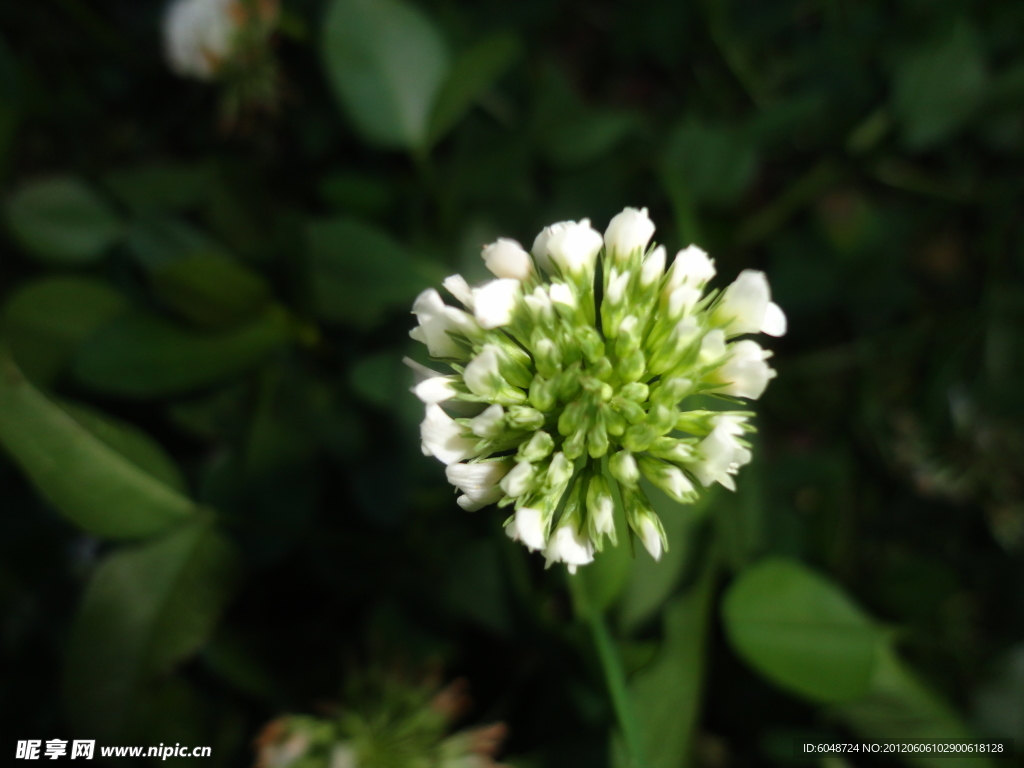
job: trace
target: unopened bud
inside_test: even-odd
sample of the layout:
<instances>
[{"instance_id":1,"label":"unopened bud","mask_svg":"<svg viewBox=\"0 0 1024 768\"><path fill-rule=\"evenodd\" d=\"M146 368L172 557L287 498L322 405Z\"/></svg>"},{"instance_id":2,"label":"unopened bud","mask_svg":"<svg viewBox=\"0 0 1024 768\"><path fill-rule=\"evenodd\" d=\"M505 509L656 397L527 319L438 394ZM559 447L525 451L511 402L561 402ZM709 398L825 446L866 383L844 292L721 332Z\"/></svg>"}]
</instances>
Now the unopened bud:
<instances>
[{"instance_id":1,"label":"unopened bud","mask_svg":"<svg viewBox=\"0 0 1024 768\"><path fill-rule=\"evenodd\" d=\"M543 427L545 419L543 413L533 408L525 406L511 406L508 410L507 420L510 426L516 429L527 431L532 431L537 430Z\"/></svg>"},{"instance_id":2,"label":"unopened bud","mask_svg":"<svg viewBox=\"0 0 1024 768\"><path fill-rule=\"evenodd\" d=\"M520 497L534 488L536 484L536 469L533 464L524 461L518 463L499 483L500 488L510 497Z\"/></svg>"},{"instance_id":3,"label":"unopened bud","mask_svg":"<svg viewBox=\"0 0 1024 768\"><path fill-rule=\"evenodd\" d=\"M505 425L505 416L504 409L499 404L490 406L472 420L470 426L473 433L481 437L493 439L497 437L504 431Z\"/></svg>"},{"instance_id":4,"label":"unopened bud","mask_svg":"<svg viewBox=\"0 0 1024 768\"><path fill-rule=\"evenodd\" d=\"M517 453L517 459L523 461L534 463L541 461L551 454L554 448L554 441L550 434L544 431L536 431L528 442L523 443L520 447Z\"/></svg>"},{"instance_id":5,"label":"unopened bud","mask_svg":"<svg viewBox=\"0 0 1024 768\"><path fill-rule=\"evenodd\" d=\"M530 385L529 390L529 401L533 407L542 412L548 412L553 409L557 401L557 395L559 383L559 379L546 379L539 374L537 374Z\"/></svg>"},{"instance_id":6,"label":"unopened bud","mask_svg":"<svg viewBox=\"0 0 1024 768\"><path fill-rule=\"evenodd\" d=\"M617 545L617 535L614 518L614 499L612 495L610 485L603 475L595 474L591 478L588 485L586 497L586 503L588 518L591 529L591 538L600 546L603 535L608 535L614 545Z\"/></svg>"},{"instance_id":7,"label":"unopened bud","mask_svg":"<svg viewBox=\"0 0 1024 768\"><path fill-rule=\"evenodd\" d=\"M643 474L650 482L663 491L671 498L678 503L687 503L692 500L695 494L693 485L680 468L661 460L641 455L638 459L639 467Z\"/></svg>"},{"instance_id":8,"label":"unopened bud","mask_svg":"<svg viewBox=\"0 0 1024 768\"><path fill-rule=\"evenodd\" d=\"M558 430L561 435L568 436L575 432L582 425L586 415L586 406L581 401L574 401L566 406L559 418L558 423Z\"/></svg>"},{"instance_id":9,"label":"unopened bud","mask_svg":"<svg viewBox=\"0 0 1024 768\"><path fill-rule=\"evenodd\" d=\"M623 485L630 488L635 487L639 479L639 471L637 463L633 455L627 450L612 453L608 463L609 470L614 478Z\"/></svg>"},{"instance_id":10,"label":"unopened bud","mask_svg":"<svg viewBox=\"0 0 1024 768\"><path fill-rule=\"evenodd\" d=\"M651 443L659 436L658 432L649 424L645 423L640 423L629 427L623 437L622 442L624 447L631 451L637 452L646 450Z\"/></svg>"},{"instance_id":11,"label":"unopened bud","mask_svg":"<svg viewBox=\"0 0 1024 768\"><path fill-rule=\"evenodd\" d=\"M562 356L558 345L550 339L535 333L531 345L538 372L546 378L552 378L560 373L562 365Z\"/></svg>"},{"instance_id":12,"label":"unopened bud","mask_svg":"<svg viewBox=\"0 0 1024 768\"><path fill-rule=\"evenodd\" d=\"M587 446L590 457L597 459L606 454L609 448L609 440L606 428L602 421L598 418L591 427L587 435Z\"/></svg>"}]
</instances>

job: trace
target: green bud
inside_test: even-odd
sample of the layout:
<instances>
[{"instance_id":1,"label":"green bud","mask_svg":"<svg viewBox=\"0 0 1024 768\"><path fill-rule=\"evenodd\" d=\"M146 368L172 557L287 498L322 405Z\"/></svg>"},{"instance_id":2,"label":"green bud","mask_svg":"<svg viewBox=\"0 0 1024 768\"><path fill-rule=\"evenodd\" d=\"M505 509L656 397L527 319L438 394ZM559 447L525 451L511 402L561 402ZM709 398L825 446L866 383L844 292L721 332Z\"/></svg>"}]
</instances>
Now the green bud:
<instances>
[{"instance_id":1,"label":"green bud","mask_svg":"<svg viewBox=\"0 0 1024 768\"><path fill-rule=\"evenodd\" d=\"M693 501L696 496L696 492L692 483L681 469L664 461L647 456L639 456L638 461L639 467L644 476L653 484L678 503L688 503Z\"/></svg>"},{"instance_id":2,"label":"green bud","mask_svg":"<svg viewBox=\"0 0 1024 768\"><path fill-rule=\"evenodd\" d=\"M557 401L557 395L559 382L559 378L551 379L547 379L538 374L533 379L529 389L529 401L533 407L542 412L548 412L553 409Z\"/></svg>"},{"instance_id":3,"label":"green bud","mask_svg":"<svg viewBox=\"0 0 1024 768\"><path fill-rule=\"evenodd\" d=\"M678 412L674 407L658 404L653 406L648 413L647 422L650 425L657 435L664 435L673 430L677 419Z\"/></svg>"},{"instance_id":4,"label":"green bud","mask_svg":"<svg viewBox=\"0 0 1024 768\"><path fill-rule=\"evenodd\" d=\"M602 420L597 419L591 427L587 435L587 443L589 455L595 459L605 455L609 448L609 441L607 432Z\"/></svg>"},{"instance_id":5,"label":"green bud","mask_svg":"<svg viewBox=\"0 0 1024 768\"><path fill-rule=\"evenodd\" d=\"M546 480L546 487L551 490L561 493L572 477L574 472L574 466L572 461L562 452L558 452L553 455L552 459L547 471Z\"/></svg>"},{"instance_id":6,"label":"green bud","mask_svg":"<svg viewBox=\"0 0 1024 768\"><path fill-rule=\"evenodd\" d=\"M646 359L642 351L638 348L631 353L628 357L621 358L618 365L617 370L620 377L623 381L634 382L640 379L643 375L646 369Z\"/></svg>"},{"instance_id":7,"label":"green bud","mask_svg":"<svg viewBox=\"0 0 1024 768\"><path fill-rule=\"evenodd\" d=\"M646 423L642 423L631 426L627 429L622 441L623 445L627 450L637 452L646 450L651 443L659 436L652 426Z\"/></svg>"},{"instance_id":8,"label":"green bud","mask_svg":"<svg viewBox=\"0 0 1024 768\"><path fill-rule=\"evenodd\" d=\"M575 337L586 360L592 364L605 356L605 347L600 335L594 327L589 325L576 329Z\"/></svg>"},{"instance_id":9,"label":"green bud","mask_svg":"<svg viewBox=\"0 0 1024 768\"><path fill-rule=\"evenodd\" d=\"M659 560L663 551L667 550L668 546L667 538L660 520L654 511L645 493L639 488L624 488L622 492L623 502L625 509L627 522L632 530L641 540L645 547L655 560Z\"/></svg>"},{"instance_id":10,"label":"green bud","mask_svg":"<svg viewBox=\"0 0 1024 768\"><path fill-rule=\"evenodd\" d=\"M544 426L545 418L543 413L536 409L525 406L512 406L508 408L507 415L508 423L511 427L525 431L532 431L540 429Z\"/></svg>"},{"instance_id":11,"label":"green bud","mask_svg":"<svg viewBox=\"0 0 1024 768\"><path fill-rule=\"evenodd\" d=\"M576 363L566 368L562 374L558 377L559 386L558 393L558 398L564 402L569 402L577 397L581 388L581 375L580 371L581 367L579 363Z\"/></svg>"},{"instance_id":12,"label":"green bud","mask_svg":"<svg viewBox=\"0 0 1024 768\"><path fill-rule=\"evenodd\" d=\"M616 356L621 359L629 356L640 348L640 341L638 335L638 319L634 316L629 316L621 323L614 347Z\"/></svg>"},{"instance_id":13,"label":"green bud","mask_svg":"<svg viewBox=\"0 0 1024 768\"><path fill-rule=\"evenodd\" d=\"M693 460L694 456L694 449L692 445L680 439L664 436L655 439L647 449L650 454L658 458L680 463Z\"/></svg>"},{"instance_id":14,"label":"green bud","mask_svg":"<svg viewBox=\"0 0 1024 768\"><path fill-rule=\"evenodd\" d=\"M581 425L563 442L562 449L566 456L573 460L577 459L583 454L586 443L587 430L585 426Z\"/></svg>"},{"instance_id":15,"label":"green bud","mask_svg":"<svg viewBox=\"0 0 1024 768\"><path fill-rule=\"evenodd\" d=\"M618 412L611 407L602 405L599 409L598 417L605 423L607 433L618 438L623 435L628 425L626 419Z\"/></svg>"},{"instance_id":16,"label":"green bud","mask_svg":"<svg viewBox=\"0 0 1024 768\"><path fill-rule=\"evenodd\" d=\"M618 397L614 397L610 403L613 408L623 415L630 424L637 424L645 420L647 414L638 403Z\"/></svg>"},{"instance_id":17,"label":"green bud","mask_svg":"<svg viewBox=\"0 0 1024 768\"><path fill-rule=\"evenodd\" d=\"M559 417L558 424L558 428L559 434L566 437L578 430L583 423L586 416L586 408L585 404L579 401L575 401L568 404Z\"/></svg>"},{"instance_id":18,"label":"green bud","mask_svg":"<svg viewBox=\"0 0 1024 768\"><path fill-rule=\"evenodd\" d=\"M601 381L606 382L610 379L614 371L611 361L606 357L602 357L588 368L588 373L595 378Z\"/></svg>"},{"instance_id":19,"label":"green bud","mask_svg":"<svg viewBox=\"0 0 1024 768\"><path fill-rule=\"evenodd\" d=\"M639 480L639 471L637 463L631 452L624 450L613 453L609 459L608 466L609 470L614 478L625 487L630 488L635 487Z\"/></svg>"},{"instance_id":20,"label":"green bud","mask_svg":"<svg viewBox=\"0 0 1024 768\"><path fill-rule=\"evenodd\" d=\"M639 381L635 381L622 386L619 391L620 396L628 400L638 403L642 403L647 401L649 396L649 386Z\"/></svg>"},{"instance_id":21,"label":"green bud","mask_svg":"<svg viewBox=\"0 0 1024 768\"><path fill-rule=\"evenodd\" d=\"M650 394L651 401L656 404L672 407L676 406L691 391L693 384L691 380L681 377L673 377L662 381Z\"/></svg>"},{"instance_id":22,"label":"green bud","mask_svg":"<svg viewBox=\"0 0 1024 768\"><path fill-rule=\"evenodd\" d=\"M542 460L552 453L554 446L554 441L550 434L544 431L536 431L528 442L521 444L517 454L517 460L534 463Z\"/></svg>"},{"instance_id":23,"label":"green bud","mask_svg":"<svg viewBox=\"0 0 1024 768\"><path fill-rule=\"evenodd\" d=\"M546 378L551 378L561 373L562 363L561 351L555 342L535 331L534 337L531 341L531 345L538 372Z\"/></svg>"}]
</instances>

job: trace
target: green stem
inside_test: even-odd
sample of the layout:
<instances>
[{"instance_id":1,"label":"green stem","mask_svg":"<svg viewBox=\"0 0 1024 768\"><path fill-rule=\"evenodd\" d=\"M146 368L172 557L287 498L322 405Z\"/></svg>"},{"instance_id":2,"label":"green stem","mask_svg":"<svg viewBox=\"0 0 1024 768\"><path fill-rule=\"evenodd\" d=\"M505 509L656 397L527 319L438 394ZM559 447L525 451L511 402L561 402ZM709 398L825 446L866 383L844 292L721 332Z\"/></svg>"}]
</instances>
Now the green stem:
<instances>
[{"instance_id":1,"label":"green stem","mask_svg":"<svg viewBox=\"0 0 1024 768\"><path fill-rule=\"evenodd\" d=\"M596 610L589 613L588 620L604 673L612 701L630 760L631 768L647 768L639 729L627 687L625 672L620 658L602 614Z\"/></svg>"},{"instance_id":2,"label":"green stem","mask_svg":"<svg viewBox=\"0 0 1024 768\"><path fill-rule=\"evenodd\" d=\"M631 698L628 691L625 671L601 609L591 605L583 578L574 575L570 584L576 609L577 615L587 621L596 647L617 719L622 733L631 768L646 768L647 762L644 755L639 726L633 710Z\"/></svg>"}]
</instances>

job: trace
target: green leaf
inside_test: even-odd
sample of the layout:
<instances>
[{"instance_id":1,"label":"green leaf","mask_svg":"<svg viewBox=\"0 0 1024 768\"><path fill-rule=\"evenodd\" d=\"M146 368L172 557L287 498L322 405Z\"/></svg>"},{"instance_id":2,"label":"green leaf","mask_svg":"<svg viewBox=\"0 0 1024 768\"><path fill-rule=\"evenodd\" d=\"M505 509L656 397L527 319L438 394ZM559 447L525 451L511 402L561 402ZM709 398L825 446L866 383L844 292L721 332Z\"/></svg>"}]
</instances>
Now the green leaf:
<instances>
[{"instance_id":1,"label":"green leaf","mask_svg":"<svg viewBox=\"0 0 1024 768\"><path fill-rule=\"evenodd\" d=\"M155 267L150 274L150 281L156 294L170 307L183 317L198 325L213 328L227 328L252 319L268 306L271 296L270 289L263 277L231 259L216 255L193 254Z\"/></svg>"},{"instance_id":2,"label":"green leaf","mask_svg":"<svg viewBox=\"0 0 1024 768\"><path fill-rule=\"evenodd\" d=\"M153 164L144 166L110 171L103 179L103 184L122 204L137 212L186 209L197 205L205 199L213 174L212 168L205 164Z\"/></svg>"},{"instance_id":3,"label":"green leaf","mask_svg":"<svg viewBox=\"0 0 1024 768\"><path fill-rule=\"evenodd\" d=\"M510 33L498 33L481 41L458 57L438 94L431 113L428 134L428 144L434 144L448 132L511 65L521 53L521 47L518 39Z\"/></svg>"},{"instance_id":4,"label":"green leaf","mask_svg":"<svg viewBox=\"0 0 1024 768\"><path fill-rule=\"evenodd\" d=\"M73 417L74 409L65 410L45 397L27 381L7 354L0 350L0 441L45 497L72 522L94 535L113 538L135 538L152 536L192 516L195 510L193 502L147 471L152 461L140 458L138 436L124 435L113 437L110 430L104 430L102 438L89 430L90 417L81 422ZM118 451L131 442L136 446L127 456Z\"/></svg>"},{"instance_id":5,"label":"green leaf","mask_svg":"<svg viewBox=\"0 0 1024 768\"><path fill-rule=\"evenodd\" d=\"M693 748L693 739L699 716L705 669L708 628L714 592L714 576L716 571L713 556L709 556L701 577L690 590L671 601L663 613L664 639L659 655L651 665L637 673L630 684L630 693L640 727L648 768L677 768L687 764ZM614 765L623 768L628 766L620 747L613 750Z\"/></svg>"},{"instance_id":6,"label":"green leaf","mask_svg":"<svg viewBox=\"0 0 1024 768\"><path fill-rule=\"evenodd\" d=\"M876 643L872 674L867 693L852 701L843 703L831 709L832 713L847 724L858 735L881 742L923 739L966 740L975 736L949 706L904 666L888 643ZM991 760L979 755L956 757L928 755L905 755L904 760L910 764L932 768L955 766L959 768L983 768L992 764Z\"/></svg>"},{"instance_id":7,"label":"green leaf","mask_svg":"<svg viewBox=\"0 0 1024 768\"><path fill-rule=\"evenodd\" d=\"M752 179L757 166L757 158L754 146L741 132L732 126L708 124L691 118L677 129L670 140L662 167L665 183L673 195L687 196L691 201L725 205L734 203L746 189Z\"/></svg>"},{"instance_id":8,"label":"green leaf","mask_svg":"<svg viewBox=\"0 0 1024 768\"><path fill-rule=\"evenodd\" d=\"M158 442L134 425L88 406L59 400L57 405L104 444L128 460L141 470L180 494L187 495L187 486L180 469Z\"/></svg>"},{"instance_id":9,"label":"green leaf","mask_svg":"<svg viewBox=\"0 0 1024 768\"><path fill-rule=\"evenodd\" d=\"M623 140L637 131L640 121L637 115L631 112L586 110L576 118L569 118L551 127L543 138L543 146L545 153L552 162L566 166L577 166L584 165L607 155Z\"/></svg>"},{"instance_id":10,"label":"green leaf","mask_svg":"<svg viewBox=\"0 0 1024 768\"><path fill-rule=\"evenodd\" d=\"M233 585L237 559L231 546L206 518L201 518L180 527L155 540L113 552L99 564L86 591L70 638L65 689L72 721L80 732L111 740L131 733L136 709L149 684L202 647L214 627Z\"/></svg>"},{"instance_id":11,"label":"green leaf","mask_svg":"<svg viewBox=\"0 0 1024 768\"><path fill-rule=\"evenodd\" d=\"M4 309L4 327L12 353L19 366L32 380L46 383L54 378L71 355L76 346L127 309L127 302L123 296L104 281L93 278L70 276L48 276L24 284L12 295Z\"/></svg>"},{"instance_id":12,"label":"green leaf","mask_svg":"<svg viewBox=\"0 0 1024 768\"><path fill-rule=\"evenodd\" d=\"M71 177L56 177L28 183L19 189L6 206L7 220L13 234L25 249L43 261L58 264L82 264L97 260L123 235L123 226L117 215L107 203L82 181Z\"/></svg>"},{"instance_id":13,"label":"green leaf","mask_svg":"<svg viewBox=\"0 0 1024 768\"><path fill-rule=\"evenodd\" d=\"M425 147L431 110L449 67L449 56L444 42L432 22L414 6L398 0L332 0L324 23L323 54L329 82L356 128L366 140L383 146L410 149Z\"/></svg>"},{"instance_id":14,"label":"green leaf","mask_svg":"<svg viewBox=\"0 0 1024 768\"><path fill-rule=\"evenodd\" d=\"M903 123L904 141L911 150L924 150L936 146L957 132L973 115L984 98L988 77L978 35L967 23L963 22L954 27L944 39L934 40L927 46L906 57L897 68L893 84L892 103L894 114Z\"/></svg>"},{"instance_id":15,"label":"green leaf","mask_svg":"<svg viewBox=\"0 0 1024 768\"><path fill-rule=\"evenodd\" d=\"M874 669L878 645L884 641L882 633L836 585L797 562L780 559L763 560L743 572L728 590L723 605L723 618L730 642L739 655L762 674L784 688L816 701L839 702L853 699L867 692Z\"/></svg>"},{"instance_id":16,"label":"green leaf","mask_svg":"<svg viewBox=\"0 0 1024 768\"><path fill-rule=\"evenodd\" d=\"M192 391L241 374L259 363L272 352L286 345L290 337L289 321L283 311L272 308L259 319L239 328L217 333L203 333L185 330L154 315L132 313L107 326L79 347L74 364L75 375L81 382L98 391L133 398L156 398Z\"/></svg>"},{"instance_id":17,"label":"green leaf","mask_svg":"<svg viewBox=\"0 0 1024 768\"><path fill-rule=\"evenodd\" d=\"M198 255L230 257L219 244L204 232L182 220L172 216L163 215L142 217L133 222L127 238L128 246L141 265L148 270L156 270L178 260Z\"/></svg>"},{"instance_id":18,"label":"green leaf","mask_svg":"<svg viewBox=\"0 0 1024 768\"><path fill-rule=\"evenodd\" d=\"M441 271L428 262L415 258L380 230L350 219L332 219L309 223L307 231L309 249L311 289L315 313L324 320L366 328L374 326L392 307L409 305L418 292L437 281Z\"/></svg>"}]
</instances>

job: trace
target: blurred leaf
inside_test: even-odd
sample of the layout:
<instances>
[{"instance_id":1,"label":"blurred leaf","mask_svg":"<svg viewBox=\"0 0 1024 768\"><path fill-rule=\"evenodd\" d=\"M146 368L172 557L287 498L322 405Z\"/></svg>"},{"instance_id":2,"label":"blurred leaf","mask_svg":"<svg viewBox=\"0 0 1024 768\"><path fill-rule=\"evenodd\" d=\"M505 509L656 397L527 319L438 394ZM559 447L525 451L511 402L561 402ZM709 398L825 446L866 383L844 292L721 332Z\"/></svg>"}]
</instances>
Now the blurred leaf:
<instances>
[{"instance_id":1,"label":"blurred leaf","mask_svg":"<svg viewBox=\"0 0 1024 768\"><path fill-rule=\"evenodd\" d=\"M23 284L9 299L4 309L5 330L12 353L19 366L32 380L47 383L55 377L77 345L128 309L124 296L100 279L72 276L48 276Z\"/></svg>"},{"instance_id":2,"label":"blurred leaf","mask_svg":"<svg viewBox=\"0 0 1024 768\"><path fill-rule=\"evenodd\" d=\"M362 174L349 171L342 171L325 176L320 183L319 190L322 197L341 212L374 215L380 214L394 202L395 192L388 182L375 175Z\"/></svg>"},{"instance_id":3,"label":"blurred leaf","mask_svg":"<svg viewBox=\"0 0 1024 768\"><path fill-rule=\"evenodd\" d=\"M180 210L196 206L205 198L212 176L212 168L206 164L170 164L163 163L110 171L103 179L104 185L122 204L136 212L147 212L161 210Z\"/></svg>"},{"instance_id":4,"label":"blurred leaf","mask_svg":"<svg viewBox=\"0 0 1024 768\"><path fill-rule=\"evenodd\" d=\"M632 112L610 111L589 111L577 119L565 121L551 128L544 138L544 148L547 155L553 162L567 166L584 165L607 155L623 140L636 131L640 123L638 116Z\"/></svg>"},{"instance_id":5,"label":"blurred leaf","mask_svg":"<svg viewBox=\"0 0 1024 768\"><path fill-rule=\"evenodd\" d=\"M355 126L365 139L382 146L412 149L424 147L427 141L431 108L449 68L448 53L444 42L435 26L417 7L398 0L331 0L324 23L323 52L328 79Z\"/></svg>"},{"instance_id":6,"label":"blurred leaf","mask_svg":"<svg viewBox=\"0 0 1024 768\"><path fill-rule=\"evenodd\" d=\"M142 217L133 222L128 235L128 246L144 268L154 270L181 259L200 254L210 256L216 255L225 258L231 258L219 244L208 235L190 224L173 216L158 215Z\"/></svg>"},{"instance_id":7,"label":"blurred leaf","mask_svg":"<svg viewBox=\"0 0 1024 768\"><path fill-rule=\"evenodd\" d=\"M333 219L310 222L307 231L310 261L310 278L315 312L324 320L368 328L376 324L385 312L396 306L410 306L417 293L435 281L441 271L429 262L414 257L380 230L350 219Z\"/></svg>"},{"instance_id":8,"label":"blurred leaf","mask_svg":"<svg viewBox=\"0 0 1024 768\"><path fill-rule=\"evenodd\" d=\"M104 444L125 458L141 470L180 494L187 495L187 485L179 467L158 442L134 425L88 406L59 400L57 405Z\"/></svg>"},{"instance_id":9,"label":"blurred leaf","mask_svg":"<svg viewBox=\"0 0 1024 768\"><path fill-rule=\"evenodd\" d=\"M752 179L757 166L757 157L754 145L736 128L726 125L714 125L691 118L674 132L669 142L662 167L665 184L673 194L683 194L693 201L724 205L734 203L746 189Z\"/></svg>"},{"instance_id":10,"label":"blurred leaf","mask_svg":"<svg viewBox=\"0 0 1024 768\"><path fill-rule=\"evenodd\" d=\"M107 556L97 568L88 587L72 631L67 662L66 693L72 720L78 731L111 740L130 733L137 715L135 710L147 684L196 652L207 641L233 586L236 559L231 545L215 530L211 520L202 517L144 544L121 549Z\"/></svg>"},{"instance_id":11,"label":"blurred leaf","mask_svg":"<svg viewBox=\"0 0 1024 768\"><path fill-rule=\"evenodd\" d=\"M799 563L782 559L768 559L745 570L730 587L723 602L723 618L730 642L740 656L761 673L781 686L815 701L838 702L854 699L867 691L874 670L877 648L883 641L882 633L837 586Z\"/></svg>"},{"instance_id":12,"label":"blurred leaf","mask_svg":"<svg viewBox=\"0 0 1024 768\"><path fill-rule=\"evenodd\" d=\"M892 107L896 116L903 124L905 144L911 149L922 150L932 148L952 135L971 118L984 97L987 80L987 72L977 33L964 21L956 25L944 39L937 39L908 56L900 63L895 73L892 96Z\"/></svg>"},{"instance_id":13,"label":"blurred leaf","mask_svg":"<svg viewBox=\"0 0 1024 768\"><path fill-rule=\"evenodd\" d=\"M156 294L183 317L198 325L213 328L226 328L254 318L261 311L265 309L271 298L270 288L261 276L231 259L214 255L193 254L156 267L151 272L150 279Z\"/></svg>"},{"instance_id":14,"label":"blurred leaf","mask_svg":"<svg viewBox=\"0 0 1024 768\"><path fill-rule=\"evenodd\" d=\"M191 501L146 471L142 465L152 465L152 455L140 460L139 435L123 434L114 437L115 426L106 424L100 437L88 430L90 417L83 424L73 418L74 410L64 411L27 382L7 354L0 352L0 440L40 491L59 511L84 530L99 536L115 538L134 538L152 536L192 516L195 508ZM133 455L123 455L116 449L128 448Z\"/></svg>"},{"instance_id":15,"label":"blurred leaf","mask_svg":"<svg viewBox=\"0 0 1024 768\"><path fill-rule=\"evenodd\" d=\"M256 365L272 352L285 346L291 337L288 319L284 312L273 308L256 321L234 329L217 333L203 333L185 330L154 315L132 313L110 324L79 347L74 364L75 375L81 382L98 391L132 398L155 398L191 391L240 374Z\"/></svg>"},{"instance_id":16,"label":"blurred leaf","mask_svg":"<svg viewBox=\"0 0 1024 768\"><path fill-rule=\"evenodd\" d=\"M432 146L457 124L477 99L485 93L504 73L521 53L520 41L511 33L498 33L479 42L456 59L434 102L430 118L427 142Z\"/></svg>"},{"instance_id":17,"label":"blurred leaf","mask_svg":"<svg viewBox=\"0 0 1024 768\"><path fill-rule=\"evenodd\" d=\"M856 699L833 707L830 711L860 736L882 742L924 739L965 740L975 737L952 709L917 679L901 662L890 645L884 642L875 644L872 672L867 692ZM910 764L932 768L955 765L959 768L983 768L993 763L982 755L949 756L945 755L904 755L904 760Z\"/></svg>"},{"instance_id":18,"label":"blurred leaf","mask_svg":"<svg viewBox=\"0 0 1024 768\"><path fill-rule=\"evenodd\" d=\"M715 489L703 494L694 505L682 506L645 481L642 482L653 507L661 519L670 545L659 561L644 557L636 557L620 601L619 622L624 634L632 634L656 614L676 589L684 572L692 557L694 548L695 522L703 517L709 508L715 507L723 494Z\"/></svg>"},{"instance_id":19,"label":"blurred leaf","mask_svg":"<svg viewBox=\"0 0 1024 768\"><path fill-rule=\"evenodd\" d=\"M108 204L81 180L70 177L53 177L32 182L22 186L7 203L6 210L8 224L17 240L33 255L44 261L56 264L80 264L95 261L123 235L123 226L118 216Z\"/></svg>"},{"instance_id":20,"label":"blurred leaf","mask_svg":"<svg viewBox=\"0 0 1024 768\"><path fill-rule=\"evenodd\" d=\"M630 691L640 726L648 768L677 768L687 765L692 751L695 728L699 718L701 697L706 666L706 650L716 569L713 555L709 555L700 578L690 590L671 601L663 612L664 640L658 656L652 665L638 672L630 682ZM619 747L613 750L614 764L617 768L628 768L629 764Z\"/></svg>"}]
</instances>

